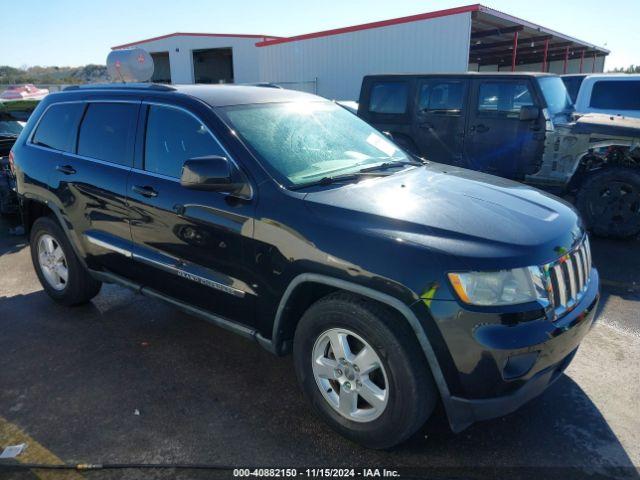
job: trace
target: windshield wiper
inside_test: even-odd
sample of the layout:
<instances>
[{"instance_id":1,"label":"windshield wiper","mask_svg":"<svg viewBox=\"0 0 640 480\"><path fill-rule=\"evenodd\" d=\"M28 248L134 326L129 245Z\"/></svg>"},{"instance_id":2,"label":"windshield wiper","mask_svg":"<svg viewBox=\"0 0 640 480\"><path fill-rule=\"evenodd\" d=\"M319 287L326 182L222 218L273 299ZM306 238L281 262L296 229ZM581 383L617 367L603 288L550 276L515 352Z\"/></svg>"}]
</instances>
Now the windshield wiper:
<instances>
[{"instance_id":1,"label":"windshield wiper","mask_svg":"<svg viewBox=\"0 0 640 480\"><path fill-rule=\"evenodd\" d=\"M12 138L16 138L20 135L19 134L4 132L0 132L0 137Z\"/></svg>"},{"instance_id":2,"label":"windshield wiper","mask_svg":"<svg viewBox=\"0 0 640 480\"><path fill-rule=\"evenodd\" d=\"M321 179L288 187L292 190L297 190L312 186L323 185L328 185L339 182L352 181L358 181L363 178L367 178L390 175L389 173L383 172L370 172L361 170L357 172L323 177Z\"/></svg>"},{"instance_id":3,"label":"windshield wiper","mask_svg":"<svg viewBox=\"0 0 640 480\"><path fill-rule=\"evenodd\" d=\"M364 168L359 170L360 173L375 172L375 171L386 170L392 168L409 165L414 166L422 166L423 164L422 162L414 161L390 161L388 162L384 162L380 164L369 167Z\"/></svg>"}]
</instances>

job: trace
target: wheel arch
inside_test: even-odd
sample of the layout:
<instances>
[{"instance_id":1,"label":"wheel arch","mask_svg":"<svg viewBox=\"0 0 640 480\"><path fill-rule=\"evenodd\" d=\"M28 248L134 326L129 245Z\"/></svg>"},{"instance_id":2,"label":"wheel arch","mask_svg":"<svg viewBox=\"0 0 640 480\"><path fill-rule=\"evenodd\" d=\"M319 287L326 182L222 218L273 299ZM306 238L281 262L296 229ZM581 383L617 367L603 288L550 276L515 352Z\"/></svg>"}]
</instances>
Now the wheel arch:
<instances>
[{"instance_id":1,"label":"wheel arch","mask_svg":"<svg viewBox=\"0 0 640 480\"><path fill-rule=\"evenodd\" d=\"M55 204L35 195L24 195L21 200L21 215L26 235L29 236L33 225L36 220L43 216L49 216L55 219L62 229L81 264L86 267L85 258L82 250L79 245L78 239L73 231L65 220L59 208Z\"/></svg>"},{"instance_id":2,"label":"wheel arch","mask_svg":"<svg viewBox=\"0 0 640 480\"><path fill-rule=\"evenodd\" d=\"M324 275L312 273L303 273L295 277L288 286L280 300L274 321L270 346L272 351L279 355L284 355L290 347L286 341L286 332L294 330L299 318L288 314L293 311L289 302L296 300L296 291L300 288L306 286L319 286L323 295L319 295L318 299L329 293L340 290L356 294L378 302L398 312L403 319L407 321L417 340L433 375L450 422L453 417L451 395L447 384L432 346L423 327L414 313L407 305L398 299L387 294L352 282Z\"/></svg>"}]
</instances>

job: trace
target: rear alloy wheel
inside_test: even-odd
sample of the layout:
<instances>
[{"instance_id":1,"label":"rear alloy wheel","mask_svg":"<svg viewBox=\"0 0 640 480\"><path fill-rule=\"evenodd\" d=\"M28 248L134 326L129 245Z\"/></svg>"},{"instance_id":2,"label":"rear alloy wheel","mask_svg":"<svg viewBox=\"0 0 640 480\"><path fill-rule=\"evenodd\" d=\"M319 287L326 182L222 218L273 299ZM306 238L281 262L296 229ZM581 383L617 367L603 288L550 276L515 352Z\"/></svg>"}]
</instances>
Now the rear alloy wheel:
<instances>
[{"instance_id":1,"label":"rear alloy wheel","mask_svg":"<svg viewBox=\"0 0 640 480\"><path fill-rule=\"evenodd\" d=\"M67 261L62 248L55 238L48 234L44 234L38 238L37 253L39 265L45 279L51 288L57 291L62 291L66 287L69 275Z\"/></svg>"},{"instance_id":2,"label":"rear alloy wheel","mask_svg":"<svg viewBox=\"0 0 640 480\"><path fill-rule=\"evenodd\" d=\"M621 238L626 238L634 236L640 233L640 171L621 167L614 167L597 173L587 179L580 188L577 197L577 205L587 225L595 235L606 237Z\"/></svg>"},{"instance_id":3,"label":"rear alloy wheel","mask_svg":"<svg viewBox=\"0 0 640 480\"><path fill-rule=\"evenodd\" d=\"M79 260L61 227L52 217L39 217L34 223L31 229L30 244L32 261L41 284L49 296L57 302L66 305L76 305L88 302L92 298L100 291L101 283L93 278Z\"/></svg>"},{"instance_id":4,"label":"rear alloy wheel","mask_svg":"<svg viewBox=\"0 0 640 480\"><path fill-rule=\"evenodd\" d=\"M298 379L306 396L318 414L333 428L344 436L367 447L382 449L394 446L407 439L421 427L434 410L439 394L424 355L413 331L406 320L396 311L375 301L345 292L339 292L324 297L309 307L296 327L293 346L294 363Z\"/></svg>"}]
</instances>

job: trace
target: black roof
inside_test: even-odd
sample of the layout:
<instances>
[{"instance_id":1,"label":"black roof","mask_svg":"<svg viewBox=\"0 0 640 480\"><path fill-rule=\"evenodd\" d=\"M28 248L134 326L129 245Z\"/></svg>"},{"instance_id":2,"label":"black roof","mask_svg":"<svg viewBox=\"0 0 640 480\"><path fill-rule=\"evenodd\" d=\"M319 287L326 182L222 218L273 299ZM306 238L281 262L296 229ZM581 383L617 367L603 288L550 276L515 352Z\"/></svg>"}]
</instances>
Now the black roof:
<instances>
[{"instance_id":1,"label":"black roof","mask_svg":"<svg viewBox=\"0 0 640 480\"><path fill-rule=\"evenodd\" d=\"M244 104L283 102L320 100L320 97L306 93L292 90L273 88L269 88L262 86L218 85L204 85L196 84L194 85L182 85L174 86L177 92L195 97L214 107Z\"/></svg>"},{"instance_id":2,"label":"black roof","mask_svg":"<svg viewBox=\"0 0 640 480\"><path fill-rule=\"evenodd\" d=\"M267 86L221 85L196 84L192 85L168 85L148 83L112 83L108 84L99 84L75 86L65 89L65 91L89 91L93 90L108 91L138 91L145 90L151 92L171 95L177 93L191 96L199 99L213 107L247 104L302 101L313 101L324 100L317 96L307 93L279 88L267 88Z\"/></svg>"}]
</instances>

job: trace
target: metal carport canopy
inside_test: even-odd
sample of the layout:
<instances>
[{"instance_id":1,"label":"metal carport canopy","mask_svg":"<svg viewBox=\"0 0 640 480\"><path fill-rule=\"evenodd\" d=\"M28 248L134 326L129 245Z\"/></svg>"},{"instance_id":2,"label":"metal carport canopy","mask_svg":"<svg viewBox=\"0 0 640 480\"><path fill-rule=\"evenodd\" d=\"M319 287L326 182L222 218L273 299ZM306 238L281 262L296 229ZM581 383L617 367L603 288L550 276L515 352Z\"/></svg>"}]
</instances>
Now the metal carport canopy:
<instances>
[{"instance_id":1,"label":"metal carport canopy","mask_svg":"<svg viewBox=\"0 0 640 480\"><path fill-rule=\"evenodd\" d=\"M596 58L608 55L609 50L518 18L478 4L474 6L471 16L472 20L470 42L469 63L480 66L493 65L497 67L508 66L514 71L518 65L541 64L540 70L547 71L551 61L561 60L565 63L563 69L566 74L568 60L580 59L580 72L595 71Z\"/></svg>"}]
</instances>

